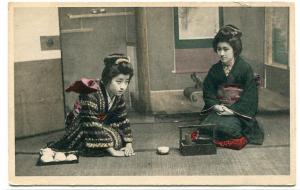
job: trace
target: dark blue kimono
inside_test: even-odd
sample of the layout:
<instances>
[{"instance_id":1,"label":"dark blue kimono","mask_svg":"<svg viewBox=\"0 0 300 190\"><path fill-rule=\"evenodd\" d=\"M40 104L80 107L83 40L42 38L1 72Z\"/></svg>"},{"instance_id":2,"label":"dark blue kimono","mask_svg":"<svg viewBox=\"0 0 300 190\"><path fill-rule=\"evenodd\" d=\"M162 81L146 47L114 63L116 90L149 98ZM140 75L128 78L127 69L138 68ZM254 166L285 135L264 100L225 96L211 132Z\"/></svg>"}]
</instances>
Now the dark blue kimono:
<instances>
[{"instance_id":1,"label":"dark blue kimono","mask_svg":"<svg viewBox=\"0 0 300 190\"><path fill-rule=\"evenodd\" d=\"M220 61L212 66L207 75L204 81L203 88L203 97L205 105L201 113L207 117L200 124L217 124L213 132L215 140L226 140L243 137L241 136L247 137L248 143L257 144L263 144L264 134L263 129L259 125L255 118L258 110L258 88L251 66L242 59L243 58L238 57L235 62L228 76L225 75L222 63ZM213 105L218 105L222 103L218 94L218 90L224 86L238 86L242 91L238 100L230 105L225 105L234 112L234 115L227 116L223 115L218 115L213 109Z\"/></svg>"}]
</instances>

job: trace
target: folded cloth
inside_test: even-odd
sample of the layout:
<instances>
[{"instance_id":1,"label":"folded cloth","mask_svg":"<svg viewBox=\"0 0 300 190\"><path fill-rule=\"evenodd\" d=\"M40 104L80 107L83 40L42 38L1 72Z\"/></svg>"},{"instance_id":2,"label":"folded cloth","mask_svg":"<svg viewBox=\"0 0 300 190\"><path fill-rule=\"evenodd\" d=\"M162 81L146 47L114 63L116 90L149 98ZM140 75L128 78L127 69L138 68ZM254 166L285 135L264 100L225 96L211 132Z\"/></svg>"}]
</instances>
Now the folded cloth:
<instances>
[{"instance_id":1,"label":"folded cloth","mask_svg":"<svg viewBox=\"0 0 300 190\"><path fill-rule=\"evenodd\" d=\"M226 148L237 150L239 150L245 147L248 142L247 141L246 137L242 136L242 137L235 139L231 139L223 141L214 140L214 142L217 146L221 147Z\"/></svg>"},{"instance_id":2,"label":"folded cloth","mask_svg":"<svg viewBox=\"0 0 300 190\"><path fill-rule=\"evenodd\" d=\"M76 81L73 83L68 87L67 87L65 91L68 92L73 92L87 94L93 92L95 92L100 88L98 82L99 84L99 80L95 79L81 78L81 80Z\"/></svg>"}]
</instances>

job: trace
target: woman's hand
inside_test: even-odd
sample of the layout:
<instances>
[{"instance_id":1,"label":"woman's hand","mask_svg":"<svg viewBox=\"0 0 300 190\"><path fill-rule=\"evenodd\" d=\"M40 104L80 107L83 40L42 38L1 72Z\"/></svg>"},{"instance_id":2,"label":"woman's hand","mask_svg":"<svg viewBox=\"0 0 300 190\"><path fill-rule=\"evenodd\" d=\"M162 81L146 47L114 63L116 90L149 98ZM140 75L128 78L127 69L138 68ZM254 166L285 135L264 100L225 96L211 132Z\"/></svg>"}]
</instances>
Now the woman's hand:
<instances>
[{"instance_id":1,"label":"woman's hand","mask_svg":"<svg viewBox=\"0 0 300 190\"><path fill-rule=\"evenodd\" d=\"M223 105L219 105L222 107L223 111L221 112L217 112L217 114L222 115L234 115L234 112L230 109L227 107Z\"/></svg>"},{"instance_id":2,"label":"woman's hand","mask_svg":"<svg viewBox=\"0 0 300 190\"><path fill-rule=\"evenodd\" d=\"M221 105L214 105L213 109L219 114L220 113L224 111L223 106Z\"/></svg>"},{"instance_id":3,"label":"woman's hand","mask_svg":"<svg viewBox=\"0 0 300 190\"><path fill-rule=\"evenodd\" d=\"M127 143L125 147L123 148L125 153L125 156L131 156L135 155L134 151L132 147L132 143Z\"/></svg>"}]
</instances>

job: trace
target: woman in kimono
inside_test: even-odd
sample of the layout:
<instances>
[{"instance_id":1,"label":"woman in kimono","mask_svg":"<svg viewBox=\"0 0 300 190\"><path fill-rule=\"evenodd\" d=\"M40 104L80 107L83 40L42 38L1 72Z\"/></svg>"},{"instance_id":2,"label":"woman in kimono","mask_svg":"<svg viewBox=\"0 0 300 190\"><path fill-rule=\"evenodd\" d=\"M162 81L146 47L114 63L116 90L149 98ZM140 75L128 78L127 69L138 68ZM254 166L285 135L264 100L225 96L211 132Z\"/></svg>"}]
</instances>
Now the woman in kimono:
<instances>
[{"instance_id":1,"label":"woman in kimono","mask_svg":"<svg viewBox=\"0 0 300 190\"><path fill-rule=\"evenodd\" d=\"M236 27L232 25L226 25L219 30L213 41L213 49L218 54L220 61L213 65L210 69L203 83L203 97L205 104L201 114L206 115L205 119L200 124L215 124L216 127L212 130L214 139L214 143L218 146L234 149L241 149L248 143L259 144L263 144L264 135L263 131L257 122L255 118L258 108L258 87L251 66L240 57L240 54L242 50L242 44L241 40L242 32Z\"/></svg>"},{"instance_id":2,"label":"woman in kimono","mask_svg":"<svg viewBox=\"0 0 300 190\"><path fill-rule=\"evenodd\" d=\"M81 155L96 156L101 156L108 152L112 156L130 156L134 155L132 144L133 140L129 121L127 118L127 114L123 94L124 94L133 75L133 70L129 58L121 54L112 54L104 59L105 68L103 69L101 81L97 80L89 79L84 78L74 83L65 90L70 93L71 91L79 93L79 101L76 102L74 106L74 110L67 115L66 122L66 134L59 141L48 144L48 148L51 148L57 151L64 151L77 150Z\"/></svg>"}]
</instances>

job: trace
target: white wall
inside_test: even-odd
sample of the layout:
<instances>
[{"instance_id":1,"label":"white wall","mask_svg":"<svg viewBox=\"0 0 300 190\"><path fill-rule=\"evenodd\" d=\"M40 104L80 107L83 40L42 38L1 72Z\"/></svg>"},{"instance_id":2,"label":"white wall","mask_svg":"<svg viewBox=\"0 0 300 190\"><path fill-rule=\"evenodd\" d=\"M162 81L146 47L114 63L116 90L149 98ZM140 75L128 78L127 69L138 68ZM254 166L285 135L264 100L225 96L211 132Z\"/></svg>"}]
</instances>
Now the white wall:
<instances>
[{"instance_id":1,"label":"white wall","mask_svg":"<svg viewBox=\"0 0 300 190\"><path fill-rule=\"evenodd\" d=\"M14 62L18 62L49 59L54 59L61 58L60 50L41 51L40 40L40 36L46 36L59 35L59 30L58 7L19 7L14 9Z\"/></svg>"}]
</instances>

